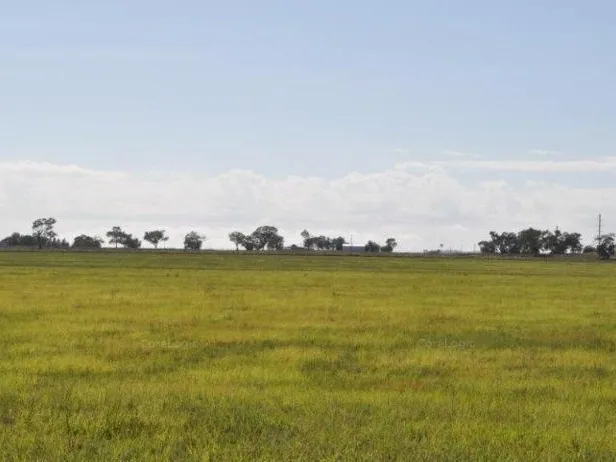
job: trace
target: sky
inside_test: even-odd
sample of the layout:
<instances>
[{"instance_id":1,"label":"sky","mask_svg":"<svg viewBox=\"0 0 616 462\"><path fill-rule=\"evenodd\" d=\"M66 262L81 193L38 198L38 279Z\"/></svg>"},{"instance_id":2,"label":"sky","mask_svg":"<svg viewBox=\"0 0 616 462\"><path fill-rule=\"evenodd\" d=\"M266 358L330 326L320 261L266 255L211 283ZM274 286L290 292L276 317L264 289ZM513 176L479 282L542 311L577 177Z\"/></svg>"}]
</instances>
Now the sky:
<instances>
[{"instance_id":1,"label":"sky","mask_svg":"<svg viewBox=\"0 0 616 462\"><path fill-rule=\"evenodd\" d=\"M181 246L184 234L193 229L207 235L206 248L230 248L229 231L250 232L262 223L279 227L288 244L301 243L300 231L344 236L356 243L397 237L400 250L418 251L440 247L470 250L491 231L518 230L529 226L582 232L588 242L596 231L597 214L602 213L605 231L615 231L616 115L616 30L613 26L616 3L605 0L522 0L497 2L485 0L282 1L113 0L94 2L26 0L3 5L0 27L0 235L28 231L34 218L55 216L59 233L70 238L82 233L103 235L116 224L140 238L147 229L165 228L171 237L168 246Z\"/></svg>"}]
</instances>

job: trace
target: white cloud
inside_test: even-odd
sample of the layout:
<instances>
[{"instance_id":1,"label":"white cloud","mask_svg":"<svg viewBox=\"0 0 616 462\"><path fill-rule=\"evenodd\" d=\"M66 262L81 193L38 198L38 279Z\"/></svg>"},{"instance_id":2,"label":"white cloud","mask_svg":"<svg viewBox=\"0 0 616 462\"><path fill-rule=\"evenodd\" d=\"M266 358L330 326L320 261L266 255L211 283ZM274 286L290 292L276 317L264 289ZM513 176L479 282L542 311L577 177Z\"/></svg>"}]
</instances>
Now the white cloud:
<instances>
[{"instance_id":1,"label":"white cloud","mask_svg":"<svg viewBox=\"0 0 616 462\"><path fill-rule=\"evenodd\" d=\"M226 236L233 230L251 231L260 224L277 225L289 244L300 242L299 232L305 228L314 233L349 236L357 243L372 239L382 242L389 236L397 237L401 250L419 250L438 247L441 242L448 248L469 250L491 230L519 229L526 226L547 227L578 231L589 237L593 234L596 213L603 213L609 229L609 216L616 217L615 188L578 188L535 182L516 187L496 177L493 171L604 171L616 168L616 158L570 162L460 161L427 163L417 162L370 174L350 173L334 180L293 176L280 180L269 179L249 171L237 170L209 177L196 173L153 173L105 172L80 167L30 162L0 162L0 237L14 231L27 232L32 220L42 216L55 216L58 220L57 231L70 238L81 233L102 235L113 226L118 225L141 238L145 230L162 226L171 234L170 246L180 246L185 233L193 229L208 235L207 247L232 248ZM474 170L489 170L489 181L466 183L456 177L455 169L461 164Z\"/></svg>"},{"instance_id":2,"label":"white cloud","mask_svg":"<svg viewBox=\"0 0 616 462\"><path fill-rule=\"evenodd\" d=\"M548 161L522 160L457 160L425 162L421 161L413 161L401 163L396 167L399 169L428 169L432 168L447 169L462 169L479 171L483 170L498 171L523 172L558 172L562 173L567 172L577 173L584 172L603 172L616 170L616 157L607 157L599 159L593 159L573 161L558 161L552 160Z\"/></svg>"},{"instance_id":3,"label":"white cloud","mask_svg":"<svg viewBox=\"0 0 616 462\"><path fill-rule=\"evenodd\" d=\"M442 153L450 157L465 158L478 158L482 157L478 154L459 151L453 150L447 150Z\"/></svg>"},{"instance_id":4,"label":"white cloud","mask_svg":"<svg viewBox=\"0 0 616 462\"><path fill-rule=\"evenodd\" d=\"M529 151L532 155L533 154L540 156L552 156L559 157L564 155L564 154L558 151L546 150L538 149L534 149Z\"/></svg>"}]
</instances>

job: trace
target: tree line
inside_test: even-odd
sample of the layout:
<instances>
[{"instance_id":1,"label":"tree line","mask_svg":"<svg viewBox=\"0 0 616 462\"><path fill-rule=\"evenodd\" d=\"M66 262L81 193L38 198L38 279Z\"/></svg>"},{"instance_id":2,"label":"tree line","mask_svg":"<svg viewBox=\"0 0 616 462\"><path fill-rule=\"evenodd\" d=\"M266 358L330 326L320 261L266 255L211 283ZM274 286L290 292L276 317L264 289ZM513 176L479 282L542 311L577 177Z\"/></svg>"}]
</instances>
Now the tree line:
<instances>
[{"instance_id":1,"label":"tree line","mask_svg":"<svg viewBox=\"0 0 616 462\"><path fill-rule=\"evenodd\" d=\"M615 237L613 233L601 235L595 239L596 245L582 245L582 237L580 233L574 232L563 232L557 228L553 231L549 230L541 230L530 227L517 232L502 232L490 231L488 240L483 240L478 243L481 253L488 254L517 255L522 254L538 256L547 254L554 255L589 253L596 253L600 259L608 259L615 254Z\"/></svg>"},{"instance_id":2,"label":"tree line","mask_svg":"<svg viewBox=\"0 0 616 462\"><path fill-rule=\"evenodd\" d=\"M32 234L13 233L0 241L0 247L58 248L65 249L71 248L78 249L100 249L106 241L102 238L83 234L75 237L71 245L66 239L59 239L55 230L57 222L54 217L36 219L32 224ZM241 246L245 251L283 250L285 241L276 227L268 225L258 227L250 233L235 231L228 234L229 239L235 246L238 252ZM142 240L124 230L119 226L114 226L106 233L107 243L116 248L137 249L141 248L143 241L147 242L157 249L160 244L168 241L169 237L164 229L149 230L144 233ZM301 234L303 241L303 247L292 245L290 249L321 250L328 250L341 251L347 242L343 236L331 237L320 235L312 235L305 229ZM184 235L184 250L200 250L207 237L196 231L192 231ZM384 245L370 240L362 248L368 252L392 252L398 244L394 238L387 238Z\"/></svg>"},{"instance_id":3,"label":"tree line","mask_svg":"<svg viewBox=\"0 0 616 462\"><path fill-rule=\"evenodd\" d=\"M599 235L595 240L596 244L583 246L581 234L576 232L564 232L557 228L553 230L541 230L530 227L517 232L502 232L490 231L489 238L478 243L482 254L519 255L556 255L590 253L596 253L599 258L608 259L615 254L616 246L615 233ZM57 248L100 249L105 242L104 238L82 234L76 237L71 245L66 239L60 239L55 230L56 218L50 217L33 220L31 234L14 233L0 241L0 247ZM248 233L234 231L227 235L238 251L242 248L247 251L283 250L285 241L275 226L263 225ZM137 249L141 248L143 240L157 249L160 244L168 241L169 237L164 229L149 230L144 233L142 240L125 231L119 226L113 226L105 235L108 243L116 248ZM348 242L343 236L330 237L323 235L314 235L304 229L300 234L303 240L303 247L292 245L290 249L334 251L342 251ZM371 253L382 252L386 253L393 252L398 245L395 238L387 238L383 245L371 240L362 246L363 250ZM205 235L196 231L191 231L184 236L184 250L200 250L206 239Z\"/></svg>"}]
</instances>

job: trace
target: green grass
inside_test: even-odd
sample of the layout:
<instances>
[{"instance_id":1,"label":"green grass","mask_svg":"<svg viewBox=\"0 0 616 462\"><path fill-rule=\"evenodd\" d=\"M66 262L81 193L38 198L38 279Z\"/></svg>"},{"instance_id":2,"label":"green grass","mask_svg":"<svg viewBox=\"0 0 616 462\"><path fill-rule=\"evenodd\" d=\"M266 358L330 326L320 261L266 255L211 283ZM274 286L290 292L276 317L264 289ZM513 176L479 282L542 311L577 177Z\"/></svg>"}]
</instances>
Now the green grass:
<instances>
[{"instance_id":1,"label":"green grass","mask_svg":"<svg viewBox=\"0 0 616 462\"><path fill-rule=\"evenodd\" d=\"M611 285L616 277L616 266L607 262L515 261L433 258L315 257L158 253L0 252L0 460L176 460L311 460L589 460L616 460L616 302Z\"/></svg>"}]
</instances>

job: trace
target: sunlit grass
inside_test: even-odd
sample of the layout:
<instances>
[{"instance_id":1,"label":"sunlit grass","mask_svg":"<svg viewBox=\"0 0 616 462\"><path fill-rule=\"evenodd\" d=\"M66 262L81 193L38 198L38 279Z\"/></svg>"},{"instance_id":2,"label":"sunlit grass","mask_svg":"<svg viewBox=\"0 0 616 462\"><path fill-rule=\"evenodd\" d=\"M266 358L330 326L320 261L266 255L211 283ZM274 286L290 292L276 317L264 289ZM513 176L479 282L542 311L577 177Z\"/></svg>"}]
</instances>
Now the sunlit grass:
<instances>
[{"instance_id":1,"label":"sunlit grass","mask_svg":"<svg viewBox=\"0 0 616 462\"><path fill-rule=\"evenodd\" d=\"M609 288L616 274L616 265L592 262L499 261L495 260L154 254L0 252L0 460L600 460L616 460L616 304Z\"/></svg>"}]
</instances>

